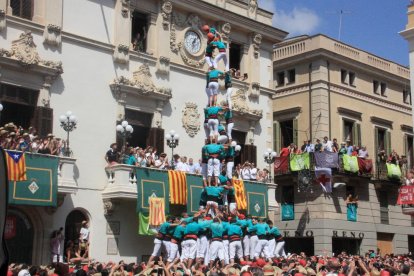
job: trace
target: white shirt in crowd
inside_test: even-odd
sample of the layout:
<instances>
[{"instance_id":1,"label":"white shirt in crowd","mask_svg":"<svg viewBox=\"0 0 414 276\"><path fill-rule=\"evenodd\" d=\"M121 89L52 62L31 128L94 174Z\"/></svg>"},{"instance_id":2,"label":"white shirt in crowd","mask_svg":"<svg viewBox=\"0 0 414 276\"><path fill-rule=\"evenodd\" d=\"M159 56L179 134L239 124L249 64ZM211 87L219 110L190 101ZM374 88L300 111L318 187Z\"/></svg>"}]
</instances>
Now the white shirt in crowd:
<instances>
[{"instance_id":1,"label":"white shirt in crowd","mask_svg":"<svg viewBox=\"0 0 414 276\"><path fill-rule=\"evenodd\" d=\"M333 142L328 140L325 144L324 142L323 145L324 151L327 151L332 152L333 150L332 151Z\"/></svg>"},{"instance_id":2,"label":"white shirt in crowd","mask_svg":"<svg viewBox=\"0 0 414 276\"><path fill-rule=\"evenodd\" d=\"M88 242L89 238L89 234L90 232L88 228L82 227L80 231L80 236L82 240L87 240Z\"/></svg>"},{"instance_id":3,"label":"white shirt in crowd","mask_svg":"<svg viewBox=\"0 0 414 276\"><path fill-rule=\"evenodd\" d=\"M250 179L256 181L257 177L257 168L253 167L255 168L250 169Z\"/></svg>"},{"instance_id":4,"label":"white shirt in crowd","mask_svg":"<svg viewBox=\"0 0 414 276\"><path fill-rule=\"evenodd\" d=\"M241 176L243 180L249 180L251 179L251 175L250 170L249 168L245 168L241 170Z\"/></svg>"},{"instance_id":5,"label":"white shirt in crowd","mask_svg":"<svg viewBox=\"0 0 414 276\"><path fill-rule=\"evenodd\" d=\"M368 151L366 150L360 149L358 153L358 157L362 158L366 158L368 155Z\"/></svg>"},{"instance_id":6,"label":"white shirt in crowd","mask_svg":"<svg viewBox=\"0 0 414 276\"><path fill-rule=\"evenodd\" d=\"M175 170L176 169L177 171L188 172L189 172L189 169L188 164L184 163L180 161L179 160L176 164Z\"/></svg>"},{"instance_id":7,"label":"white shirt in crowd","mask_svg":"<svg viewBox=\"0 0 414 276\"><path fill-rule=\"evenodd\" d=\"M200 165L197 163L193 163L192 165L188 164L189 169L189 173L196 174L197 172L198 169L199 171Z\"/></svg>"}]
</instances>

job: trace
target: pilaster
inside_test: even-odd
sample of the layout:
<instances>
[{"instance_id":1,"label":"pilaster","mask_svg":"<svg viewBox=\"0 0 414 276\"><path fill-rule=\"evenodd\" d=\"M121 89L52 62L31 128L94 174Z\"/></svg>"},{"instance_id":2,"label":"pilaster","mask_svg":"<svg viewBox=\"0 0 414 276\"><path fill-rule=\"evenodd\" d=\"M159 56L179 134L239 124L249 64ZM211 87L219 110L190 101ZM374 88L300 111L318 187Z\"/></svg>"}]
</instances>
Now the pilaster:
<instances>
[{"instance_id":1,"label":"pilaster","mask_svg":"<svg viewBox=\"0 0 414 276\"><path fill-rule=\"evenodd\" d=\"M150 13L149 18L148 16L148 21L147 44L147 53L151 55L156 55L157 57L158 51L157 53L158 47L156 46L162 47L163 43L157 41L157 22L158 14L156 13ZM164 43L166 47L167 45L168 47L169 43ZM166 40L169 36L165 38Z\"/></svg>"},{"instance_id":2,"label":"pilaster","mask_svg":"<svg viewBox=\"0 0 414 276\"><path fill-rule=\"evenodd\" d=\"M6 28L6 20L7 4L7 0L0 0L0 32Z\"/></svg>"},{"instance_id":3,"label":"pilaster","mask_svg":"<svg viewBox=\"0 0 414 276\"><path fill-rule=\"evenodd\" d=\"M61 46L61 36L63 16L63 0L46 0L45 11L45 27L43 35L44 39L44 43L48 44L52 46Z\"/></svg>"},{"instance_id":4,"label":"pilaster","mask_svg":"<svg viewBox=\"0 0 414 276\"><path fill-rule=\"evenodd\" d=\"M120 0L116 0L115 9L114 39L114 43L115 47L113 57L115 62L123 64L128 63L129 59L129 51L131 35L131 17L130 19L131 13L129 1Z\"/></svg>"}]
</instances>

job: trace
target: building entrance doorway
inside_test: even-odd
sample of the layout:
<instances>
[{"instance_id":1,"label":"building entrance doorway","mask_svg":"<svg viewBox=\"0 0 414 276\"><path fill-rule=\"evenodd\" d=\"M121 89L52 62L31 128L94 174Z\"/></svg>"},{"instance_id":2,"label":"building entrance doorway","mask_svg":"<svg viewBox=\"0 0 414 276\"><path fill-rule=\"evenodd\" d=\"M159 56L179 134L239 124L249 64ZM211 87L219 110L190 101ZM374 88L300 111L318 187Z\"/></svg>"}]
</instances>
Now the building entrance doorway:
<instances>
[{"instance_id":1,"label":"building entrance doorway","mask_svg":"<svg viewBox=\"0 0 414 276\"><path fill-rule=\"evenodd\" d=\"M78 210L74 210L69 213L69 214L66 219L65 224L65 246L66 248L66 244L70 241L74 242L75 244L79 242L80 228L81 230L82 225L82 221L88 221L87 217L82 211Z\"/></svg>"},{"instance_id":2,"label":"building entrance doorway","mask_svg":"<svg viewBox=\"0 0 414 276\"><path fill-rule=\"evenodd\" d=\"M332 238L332 252L336 255L337 255L344 251L348 254L355 255L360 255L360 251L361 239L349 238L341 238L337 237L339 238Z\"/></svg>"},{"instance_id":3,"label":"building entrance doorway","mask_svg":"<svg viewBox=\"0 0 414 276\"><path fill-rule=\"evenodd\" d=\"M9 254L9 263L22 263L31 264L32 262L33 251L34 233L34 228L32 223L27 215L20 211L16 210L9 210L6 219L6 228L4 237Z\"/></svg>"},{"instance_id":4,"label":"building entrance doorway","mask_svg":"<svg viewBox=\"0 0 414 276\"><path fill-rule=\"evenodd\" d=\"M393 252L393 240L394 234L386 233L377 233L377 246L379 250L380 255L383 256L386 254L392 254Z\"/></svg>"},{"instance_id":5,"label":"building entrance doorway","mask_svg":"<svg viewBox=\"0 0 414 276\"><path fill-rule=\"evenodd\" d=\"M285 252L300 254L303 251L306 255L310 256L314 255L314 238L312 237L295 237L287 238L289 237L284 237L285 243Z\"/></svg>"}]
</instances>

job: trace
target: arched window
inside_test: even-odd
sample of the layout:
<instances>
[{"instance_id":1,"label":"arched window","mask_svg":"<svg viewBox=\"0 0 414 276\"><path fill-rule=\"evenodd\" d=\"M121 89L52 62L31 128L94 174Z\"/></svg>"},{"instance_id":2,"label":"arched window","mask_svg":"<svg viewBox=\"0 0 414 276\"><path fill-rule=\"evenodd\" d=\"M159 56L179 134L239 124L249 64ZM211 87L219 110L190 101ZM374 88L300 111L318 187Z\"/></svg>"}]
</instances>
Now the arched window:
<instances>
[{"instance_id":1,"label":"arched window","mask_svg":"<svg viewBox=\"0 0 414 276\"><path fill-rule=\"evenodd\" d=\"M68 215L66 219L65 226L65 245L66 245L68 241L73 241L74 243L78 243L79 237L80 230L82 226L82 221L88 221L87 217L82 211L78 210L72 210Z\"/></svg>"}]
</instances>

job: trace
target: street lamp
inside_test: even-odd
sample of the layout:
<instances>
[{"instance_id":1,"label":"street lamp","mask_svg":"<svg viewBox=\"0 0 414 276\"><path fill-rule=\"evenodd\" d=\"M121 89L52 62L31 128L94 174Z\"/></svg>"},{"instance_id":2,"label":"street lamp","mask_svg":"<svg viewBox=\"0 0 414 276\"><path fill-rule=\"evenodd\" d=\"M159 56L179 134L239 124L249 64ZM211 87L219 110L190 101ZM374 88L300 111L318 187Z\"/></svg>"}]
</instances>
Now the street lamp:
<instances>
[{"instance_id":1,"label":"street lamp","mask_svg":"<svg viewBox=\"0 0 414 276\"><path fill-rule=\"evenodd\" d=\"M3 109L3 106L0 102L0 113ZM1 118L1 117L0 116L0 118Z\"/></svg>"},{"instance_id":2,"label":"street lamp","mask_svg":"<svg viewBox=\"0 0 414 276\"><path fill-rule=\"evenodd\" d=\"M176 148L178 146L179 142L179 135L174 132L176 131L172 130L167 134L165 136L167 143L167 145L171 148L172 152L171 157L171 166L173 170L175 169L174 162L174 157L173 159L174 152L174 148Z\"/></svg>"},{"instance_id":3,"label":"street lamp","mask_svg":"<svg viewBox=\"0 0 414 276\"><path fill-rule=\"evenodd\" d=\"M64 114L66 115L61 115L59 118L59 120L61 124L60 126L67 132L66 147L65 146L64 156L70 157L71 153L69 146L69 136L70 132L76 129L77 123L77 118L73 115L71 111L68 111Z\"/></svg>"},{"instance_id":4,"label":"street lamp","mask_svg":"<svg viewBox=\"0 0 414 276\"><path fill-rule=\"evenodd\" d=\"M122 161L124 161L126 153L126 148L125 150L126 144L126 139L130 137L133 132L133 127L125 120L116 126L116 130L118 134L122 139L122 148L121 152L122 156Z\"/></svg>"},{"instance_id":5,"label":"street lamp","mask_svg":"<svg viewBox=\"0 0 414 276\"><path fill-rule=\"evenodd\" d=\"M269 171L268 182L271 183L271 164L274 163L277 153L269 148L264 152L263 156L265 161L268 165L269 167Z\"/></svg>"}]
</instances>

